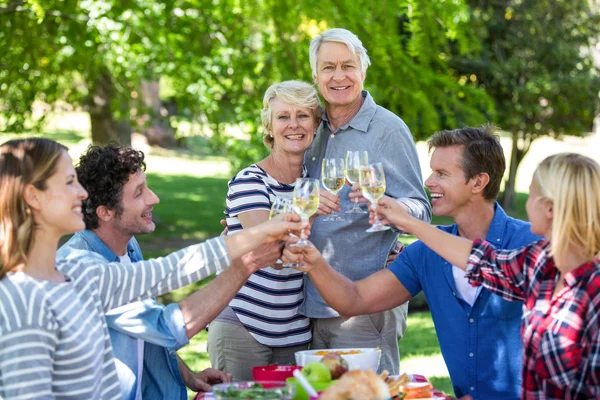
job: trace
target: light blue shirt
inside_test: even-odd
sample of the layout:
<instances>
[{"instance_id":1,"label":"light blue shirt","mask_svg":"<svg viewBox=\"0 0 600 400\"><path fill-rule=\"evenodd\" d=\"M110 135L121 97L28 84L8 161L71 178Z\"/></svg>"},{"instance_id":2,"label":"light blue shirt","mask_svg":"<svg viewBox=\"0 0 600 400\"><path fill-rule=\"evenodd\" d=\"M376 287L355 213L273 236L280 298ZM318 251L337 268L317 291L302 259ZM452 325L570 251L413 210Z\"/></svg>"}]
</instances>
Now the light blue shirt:
<instances>
[{"instance_id":1,"label":"light blue shirt","mask_svg":"<svg viewBox=\"0 0 600 400\"><path fill-rule=\"evenodd\" d=\"M187 391L179 371L175 351L189 343L185 329L185 322L179 306L175 303L165 306L152 299L147 299L119 307L118 312L111 311L105 314L115 358L117 359L117 371L124 400L135 400L138 381L141 377L142 396L143 400L174 399L187 400ZM58 251L56 260L67 259L74 253L81 257L80 249L100 254L110 262L119 261L119 257L113 252L90 229L77 233L64 245ZM127 254L132 262L143 260L142 252L136 240L132 237L127 247ZM137 338L144 341L143 376L138 376Z\"/></svg>"},{"instance_id":2,"label":"light blue shirt","mask_svg":"<svg viewBox=\"0 0 600 400\"><path fill-rule=\"evenodd\" d=\"M452 265L418 240L406 248L389 268L413 297L423 291L430 309L443 356L449 371L456 397L471 395L474 399L491 400L519 399L521 390L522 348L520 333L520 324L523 303L519 302L509 302L481 287L478 288L473 306L464 301L456 289ZM486 239L500 249L516 249L539 239L536 235L532 234L528 223L508 217L500 206L496 203L495 212ZM458 228L456 224L438 228L454 235L458 235Z\"/></svg>"}]
</instances>

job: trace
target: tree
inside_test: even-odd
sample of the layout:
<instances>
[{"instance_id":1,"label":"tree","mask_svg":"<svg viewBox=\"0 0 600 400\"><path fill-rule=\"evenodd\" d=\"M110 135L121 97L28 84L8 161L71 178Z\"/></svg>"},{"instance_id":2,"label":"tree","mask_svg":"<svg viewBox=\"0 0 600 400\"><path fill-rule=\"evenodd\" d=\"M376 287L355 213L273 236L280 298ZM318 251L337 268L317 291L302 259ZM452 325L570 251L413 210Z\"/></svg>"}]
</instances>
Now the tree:
<instances>
[{"instance_id":1,"label":"tree","mask_svg":"<svg viewBox=\"0 0 600 400\"><path fill-rule=\"evenodd\" d=\"M592 48L599 35L600 21L598 11L588 0L543 0L533 1L511 0L467 0L471 7L473 26L476 36L481 39L481 52L475 57L453 57L451 64L464 78L473 80L493 98L497 114L497 122L502 129L509 132L512 138L511 160L502 203L505 208L514 207L516 174L520 163L529 150L533 141L541 136L561 137L565 135L582 136L591 130L594 118L598 110L598 95L600 88L600 80L593 62Z\"/></svg>"},{"instance_id":2,"label":"tree","mask_svg":"<svg viewBox=\"0 0 600 400\"><path fill-rule=\"evenodd\" d=\"M380 3L364 0L308 0L301 2L291 0L243 2L238 0L97 0L12 0L0 12L0 44L3 54L1 63L13 71L0 76L1 104L8 117L9 128L21 128L30 115L30 105L36 98L52 103L59 99L86 106L91 115L94 141L105 141L117 135L119 123L134 122L150 108L159 113L161 107L151 99L144 104L142 94L157 92L142 90L144 81L167 80L172 86L173 99L181 116L208 127L214 134L214 142L229 150L238 165L258 160L267 152L261 142L259 117L263 92L271 83L288 79L312 80L308 59L308 44L313 37L329 27L346 27L359 35L369 51L374 65L369 69L366 85L378 102L404 118L418 140L441 128L483 122L492 116L493 106L485 92L468 82L464 85L448 66L447 55L456 50L460 54L468 54L478 48L477 39L469 33L467 8L461 1L433 2L426 0L397 0ZM250 135L250 141L230 138L223 132L233 125Z\"/></svg>"}]
</instances>

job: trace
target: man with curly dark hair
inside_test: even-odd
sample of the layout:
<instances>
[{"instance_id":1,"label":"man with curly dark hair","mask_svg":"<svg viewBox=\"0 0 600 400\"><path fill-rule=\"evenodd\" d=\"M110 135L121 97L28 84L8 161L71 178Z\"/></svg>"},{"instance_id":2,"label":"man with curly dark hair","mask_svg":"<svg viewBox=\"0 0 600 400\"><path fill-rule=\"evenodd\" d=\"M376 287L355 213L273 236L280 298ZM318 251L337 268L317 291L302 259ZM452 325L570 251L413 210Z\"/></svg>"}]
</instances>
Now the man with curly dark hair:
<instances>
[{"instance_id":1,"label":"man with curly dark hair","mask_svg":"<svg viewBox=\"0 0 600 400\"><path fill-rule=\"evenodd\" d=\"M245 256L217 277L206 289L198 291L182 301L165 306L152 299L133 303L111 311L106 316L123 396L125 400L180 399L187 399L186 386L195 391L211 391L210 384L231 380L231 375L210 368L199 373L193 373L175 353L221 312L254 270L275 262L280 255L280 247L276 244ZM81 185L88 191L88 198L83 203L83 211L86 230L77 233L58 250L57 259L67 259L86 251L98 253L111 262L135 262L143 259L142 252L134 236L154 232L155 226L152 217L153 206L159 203L159 199L146 184L144 153L133 148L110 144L104 147L90 146L80 158L76 171Z\"/></svg>"}]
</instances>

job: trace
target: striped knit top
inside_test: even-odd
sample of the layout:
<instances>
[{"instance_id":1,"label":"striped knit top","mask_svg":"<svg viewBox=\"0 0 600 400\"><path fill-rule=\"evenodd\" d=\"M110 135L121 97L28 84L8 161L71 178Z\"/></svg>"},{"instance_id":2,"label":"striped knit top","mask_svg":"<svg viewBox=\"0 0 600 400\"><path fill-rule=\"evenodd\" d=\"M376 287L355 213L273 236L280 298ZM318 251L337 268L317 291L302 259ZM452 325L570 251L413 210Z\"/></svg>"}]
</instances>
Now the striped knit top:
<instances>
[{"instance_id":1,"label":"striped knit top","mask_svg":"<svg viewBox=\"0 0 600 400\"><path fill-rule=\"evenodd\" d=\"M202 279L227 267L230 261L223 238L217 238L173 253L166 257L132 264L110 263L95 253L82 251L80 256L61 263L57 268L67 276L67 282L61 283L38 280L22 272L11 272L0 280L0 399L122 399L109 334L104 316L105 312L138 298L146 298L164 293Z\"/></svg>"},{"instance_id":2,"label":"striped knit top","mask_svg":"<svg viewBox=\"0 0 600 400\"><path fill-rule=\"evenodd\" d=\"M248 280L229 304L242 324L257 341L264 345L272 347L290 347L309 343L312 338L308 319L299 314L299 308L303 300L303 273L290 268L278 270L266 266L252 274ZM260 210L269 211L275 197L292 198L294 185L280 183L255 164L239 172L228 184L229 188L226 201L227 234L231 235L243 229L238 217L241 213ZM304 169L302 176L307 176Z\"/></svg>"}]
</instances>

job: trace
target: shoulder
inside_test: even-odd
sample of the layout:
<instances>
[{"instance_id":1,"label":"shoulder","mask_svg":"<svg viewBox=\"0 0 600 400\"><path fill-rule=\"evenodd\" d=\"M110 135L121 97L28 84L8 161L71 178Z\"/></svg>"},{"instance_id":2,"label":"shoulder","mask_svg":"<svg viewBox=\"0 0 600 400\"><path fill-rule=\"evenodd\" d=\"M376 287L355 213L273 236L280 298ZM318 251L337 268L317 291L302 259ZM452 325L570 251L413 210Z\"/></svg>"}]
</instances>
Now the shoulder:
<instances>
[{"instance_id":1,"label":"shoulder","mask_svg":"<svg viewBox=\"0 0 600 400\"><path fill-rule=\"evenodd\" d=\"M506 219L506 227L505 234L509 241L511 246L524 246L542 239L542 237L536 235L531 232L531 226L529 222L524 221L520 220L507 216Z\"/></svg>"},{"instance_id":2,"label":"shoulder","mask_svg":"<svg viewBox=\"0 0 600 400\"><path fill-rule=\"evenodd\" d=\"M402 133L410 133L409 129L405 122L398 116L384 107L377 105L373 119L373 122L384 125L388 131Z\"/></svg>"},{"instance_id":3,"label":"shoulder","mask_svg":"<svg viewBox=\"0 0 600 400\"><path fill-rule=\"evenodd\" d=\"M53 314L49 305L49 299L52 294L56 295L57 290L49 289L48 291L43 282L38 281L21 272L10 273L0 280L0 315L5 317L0 319L0 336L17 328L32 327L47 328Z\"/></svg>"},{"instance_id":4,"label":"shoulder","mask_svg":"<svg viewBox=\"0 0 600 400\"><path fill-rule=\"evenodd\" d=\"M56 258L59 259L66 258L70 252L80 249L85 250L92 250L90 243L86 240L81 232L77 232L64 244L58 249Z\"/></svg>"}]
</instances>

